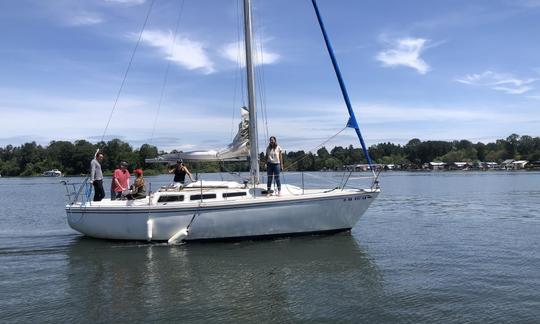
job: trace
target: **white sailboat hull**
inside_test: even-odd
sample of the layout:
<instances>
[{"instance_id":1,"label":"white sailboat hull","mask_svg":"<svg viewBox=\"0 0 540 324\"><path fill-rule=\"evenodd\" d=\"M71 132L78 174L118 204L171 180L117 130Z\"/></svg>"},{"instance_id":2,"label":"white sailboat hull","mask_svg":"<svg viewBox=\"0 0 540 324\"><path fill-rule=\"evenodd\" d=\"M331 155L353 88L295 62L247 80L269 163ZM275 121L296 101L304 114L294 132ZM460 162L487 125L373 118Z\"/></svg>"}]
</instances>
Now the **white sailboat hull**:
<instances>
[{"instance_id":1,"label":"white sailboat hull","mask_svg":"<svg viewBox=\"0 0 540 324\"><path fill-rule=\"evenodd\" d=\"M129 240L167 241L182 229L189 227L189 234L183 240L211 240L253 238L269 236L278 236L347 230L353 227L379 193L378 189L372 190L346 190L329 193L279 197L248 197L238 200L207 202L155 204L149 200L139 201L123 201L77 204L66 206L69 225L74 229L88 236L99 238Z\"/></svg>"}]
</instances>

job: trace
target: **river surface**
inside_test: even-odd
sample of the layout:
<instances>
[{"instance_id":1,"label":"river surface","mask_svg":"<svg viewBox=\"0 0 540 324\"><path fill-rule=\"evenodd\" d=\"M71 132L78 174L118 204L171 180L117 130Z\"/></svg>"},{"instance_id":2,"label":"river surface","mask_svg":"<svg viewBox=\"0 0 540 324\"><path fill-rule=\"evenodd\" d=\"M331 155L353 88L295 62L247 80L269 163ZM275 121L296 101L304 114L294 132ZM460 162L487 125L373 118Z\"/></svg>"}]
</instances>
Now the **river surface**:
<instances>
[{"instance_id":1,"label":"river surface","mask_svg":"<svg viewBox=\"0 0 540 324\"><path fill-rule=\"evenodd\" d=\"M531 323L540 321L540 172L496 172L442 172L422 173L388 172L381 175L382 193L350 233L234 243L196 243L177 246L89 239L69 229L63 208L66 190L58 178L0 178L0 323L33 322L72 323L127 322L238 323L242 322L287 323ZM340 181L341 174L322 173L323 181L307 175L312 182ZM146 178L155 187L170 180L168 175ZM287 180L300 181L300 174L286 174ZM354 185L364 173L352 174L350 183ZM205 179L217 179L219 175L204 175ZM78 178L65 178L73 182L82 180Z\"/></svg>"}]
</instances>

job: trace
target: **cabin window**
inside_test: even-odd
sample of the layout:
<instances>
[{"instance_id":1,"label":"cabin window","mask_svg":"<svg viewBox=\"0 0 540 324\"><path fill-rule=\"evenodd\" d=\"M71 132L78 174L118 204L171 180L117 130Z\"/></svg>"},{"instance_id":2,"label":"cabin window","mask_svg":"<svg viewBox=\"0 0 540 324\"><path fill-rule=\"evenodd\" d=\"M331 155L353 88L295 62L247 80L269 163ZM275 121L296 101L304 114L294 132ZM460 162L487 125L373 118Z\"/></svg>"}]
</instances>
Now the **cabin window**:
<instances>
[{"instance_id":1,"label":"cabin window","mask_svg":"<svg viewBox=\"0 0 540 324\"><path fill-rule=\"evenodd\" d=\"M223 193L223 198L234 197L242 196L246 196L248 194L244 191L242 192L233 192Z\"/></svg>"},{"instance_id":2,"label":"cabin window","mask_svg":"<svg viewBox=\"0 0 540 324\"><path fill-rule=\"evenodd\" d=\"M158 202L169 202L184 201L184 195L166 195L164 196L160 196L158 200Z\"/></svg>"},{"instance_id":3,"label":"cabin window","mask_svg":"<svg viewBox=\"0 0 540 324\"><path fill-rule=\"evenodd\" d=\"M195 195L191 195L190 200L195 200L208 199L212 199L216 198L216 194L199 194Z\"/></svg>"}]
</instances>

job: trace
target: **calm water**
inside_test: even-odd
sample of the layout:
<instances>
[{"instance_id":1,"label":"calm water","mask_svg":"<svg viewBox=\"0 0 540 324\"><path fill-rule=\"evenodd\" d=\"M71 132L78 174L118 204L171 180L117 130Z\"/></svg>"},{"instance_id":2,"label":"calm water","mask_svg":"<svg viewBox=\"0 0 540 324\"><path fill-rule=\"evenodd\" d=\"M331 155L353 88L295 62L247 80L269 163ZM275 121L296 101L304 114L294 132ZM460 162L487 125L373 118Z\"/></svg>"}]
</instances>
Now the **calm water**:
<instances>
[{"instance_id":1,"label":"calm water","mask_svg":"<svg viewBox=\"0 0 540 324\"><path fill-rule=\"evenodd\" d=\"M466 172L462 173L388 173L381 175L382 193L351 233L256 242L195 244L170 247L163 244L101 241L82 237L68 227L63 209L65 190L56 178L0 178L0 322L202 322L353 322L397 323L478 322L532 323L540 320L540 172ZM168 182L169 176L148 178L155 185ZM325 178L339 180L340 175L326 173ZM291 174L288 180L298 181L300 176Z\"/></svg>"}]
</instances>

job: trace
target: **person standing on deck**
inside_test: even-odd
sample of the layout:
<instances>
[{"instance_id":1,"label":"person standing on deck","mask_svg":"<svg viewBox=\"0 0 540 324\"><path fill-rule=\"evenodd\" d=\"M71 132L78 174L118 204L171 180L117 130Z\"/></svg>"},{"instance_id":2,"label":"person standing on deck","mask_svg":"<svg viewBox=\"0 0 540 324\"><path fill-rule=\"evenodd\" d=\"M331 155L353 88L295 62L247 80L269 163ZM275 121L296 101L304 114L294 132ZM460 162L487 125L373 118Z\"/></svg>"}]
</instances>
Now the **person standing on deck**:
<instances>
[{"instance_id":1,"label":"person standing on deck","mask_svg":"<svg viewBox=\"0 0 540 324\"><path fill-rule=\"evenodd\" d=\"M187 167L184 165L182 160L177 160L177 162L176 166L168 171L170 173L174 173L174 177L173 182L175 186L183 187L185 182L185 176L188 175L191 182L194 182L192 175Z\"/></svg>"},{"instance_id":2,"label":"person standing on deck","mask_svg":"<svg viewBox=\"0 0 540 324\"><path fill-rule=\"evenodd\" d=\"M128 189L129 189L129 182L130 174L128 170L127 169L128 163L124 161L123 160L120 164L120 169L115 170L113 177L114 184L114 188L115 196L110 198L112 200L118 199L122 198L122 192Z\"/></svg>"},{"instance_id":3,"label":"person standing on deck","mask_svg":"<svg viewBox=\"0 0 540 324\"><path fill-rule=\"evenodd\" d=\"M104 156L102 152L97 152L94 159L91 162L91 168L90 181L93 185L94 189L94 196L93 201L101 201L105 196L103 185L103 175L100 162L103 160Z\"/></svg>"},{"instance_id":4,"label":"person standing on deck","mask_svg":"<svg viewBox=\"0 0 540 324\"><path fill-rule=\"evenodd\" d=\"M277 140L275 136L271 136L269 140L269 144L266 151L267 163L267 192L269 192L273 181L275 180L277 187L277 195L280 196L281 194L280 171L282 171L283 167L282 148L277 144Z\"/></svg>"},{"instance_id":5,"label":"person standing on deck","mask_svg":"<svg viewBox=\"0 0 540 324\"><path fill-rule=\"evenodd\" d=\"M115 200L116 196L115 190L114 190L116 185L115 183L114 172L115 174L116 170L120 170L120 166L121 165L117 164L113 172L113 173L110 190L111 196L111 200Z\"/></svg>"}]
</instances>

